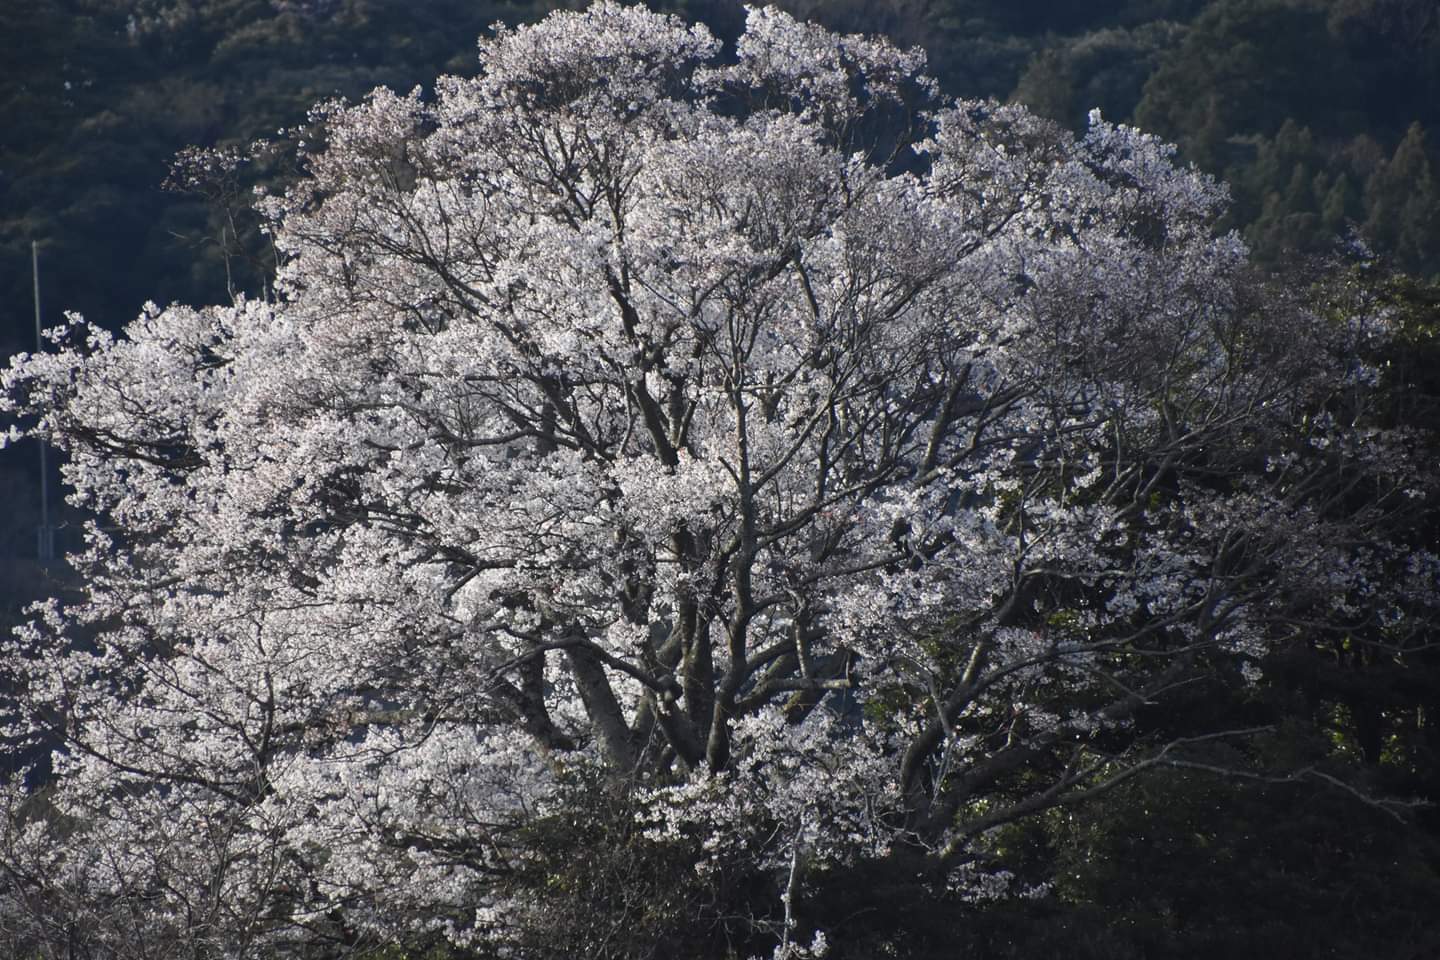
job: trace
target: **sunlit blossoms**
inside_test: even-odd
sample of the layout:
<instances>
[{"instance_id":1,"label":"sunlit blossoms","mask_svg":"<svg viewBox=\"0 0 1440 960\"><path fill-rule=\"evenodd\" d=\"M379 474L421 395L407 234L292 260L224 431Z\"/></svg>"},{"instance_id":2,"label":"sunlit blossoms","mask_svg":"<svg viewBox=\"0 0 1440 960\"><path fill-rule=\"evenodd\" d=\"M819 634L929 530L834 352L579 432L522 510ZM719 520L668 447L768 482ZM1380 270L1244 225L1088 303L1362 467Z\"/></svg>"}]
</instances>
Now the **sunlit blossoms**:
<instances>
[{"instance_id":1,"label":"sunlit blossoms","mask_svg":"<svg viewBox=\"0 0 1440 960\"><path fill-rule=\"evenodd\" d=\"M1214 231L1226 194L1150 137L1095 117L1079 139L1015 106L944 100L923 73L923 56L755 9L736 50L676 19L606 3L482 40L480 77L318 108L299 183L260 202L282 260L272 297L205 309L151 308L114 340L77 322L55 334L59 352L16 358L5 375L8 409L65 452L72 501L93 511L85 602L46 610L5 651L21 736L62 741L43 815L16 795L4 842L6 912L31 918L33 943L58 943L39 903L73 911L92 956L319 957L430 938L523 956L546 893L547 838L606 798L632 845L654 844L700 884L743 876L746 916L714 906L715 947L797 957L844 949L801 905L813 877L883 865L922 879L939 899L1020 893L989 846L997 827L1101 791L1149 765L1185 762L1187 745L1137 731L1136 715L1201 677L1246 677L1303 622L1384 612L1399 632L1433 612L1436 560L1392 540L1433 478L1407 460L1405 437L1370 424L1353 360L1385 333L1383 316L1335 317L1257 295L1238 239Z\"/></svg>"}]
</instances>

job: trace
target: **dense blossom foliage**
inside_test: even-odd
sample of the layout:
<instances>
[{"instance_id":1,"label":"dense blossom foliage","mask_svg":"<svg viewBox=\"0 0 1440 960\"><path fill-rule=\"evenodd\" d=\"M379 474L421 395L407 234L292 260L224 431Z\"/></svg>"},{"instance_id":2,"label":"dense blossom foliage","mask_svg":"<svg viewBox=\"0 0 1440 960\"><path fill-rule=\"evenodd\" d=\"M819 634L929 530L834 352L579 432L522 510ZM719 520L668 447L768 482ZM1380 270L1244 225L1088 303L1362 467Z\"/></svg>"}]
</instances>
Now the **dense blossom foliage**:
<instances>
[{"instance_id":1,"label":"dense blossom foliage","mask_svg":"<svg viewBox=\"0 0 1440 960\"><path fill-rule=\"evenodd\" d=\"M576 775L624 795L634 841L674 848L700 876L757 876L776 896L738 935L749 949L802 957L825 949L796 896L810 877L874 862L906 863L943 897L995 897L1008 889L989 840L1006 823L1097 794L1148 766L1187 763L1206 736L1164 739L1136 732L1135 716L1205 676L1254 677L1268 649L1317 623L1373 624L1402 646L1434 610L1437 558L1404 545L1405 524L1434 481L1409 461L1409 437L1368 417L1383 312L1319 313L1248 278L1242 244L1213 230L1226 193L1153 138L1094 116L1080 139L1016 106L942 100L913 52L755 9L732 57L702 27L607 2L482 40L480 77L317 108L318 141L302 145L305 179L260 203L282 260L272 298L209 308L149 308L116 339L76 322L55 333L59 351L17 358L5 374L8 408L65 451L72 499L92 512L84 604L47 607L7 650L20 736L62 740L43 805L15 784L3 851L7 917L33 917L33 943L62 943L78 927L99 955L262 957L443 936L459 946L514 946L535 905L523 884L544 823L563 820ZM40 904L64 904L75 925L47 930Z\"/></svg>"}]
</instances>

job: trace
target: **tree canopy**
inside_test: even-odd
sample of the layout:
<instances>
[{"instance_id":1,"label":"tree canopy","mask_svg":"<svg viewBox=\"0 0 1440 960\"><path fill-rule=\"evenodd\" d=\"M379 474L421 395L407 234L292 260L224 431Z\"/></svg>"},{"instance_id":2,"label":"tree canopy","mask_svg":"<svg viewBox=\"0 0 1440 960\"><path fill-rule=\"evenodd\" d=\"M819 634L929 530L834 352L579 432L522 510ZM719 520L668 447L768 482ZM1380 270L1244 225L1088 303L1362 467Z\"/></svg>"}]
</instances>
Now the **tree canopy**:
<instances>
[{"instance_id":1,"label":"tree canopy","mask_svg":"<svg viewBox=\"0 0 1440 960\"><path fill-rule=\"evenodd\" d=\"M1120 797L1145 770L1207 772L1346 787L1312 761L1256 767L1251 741L1273 725L1228 712L1165 714L1197 690L1246 688L1272 653L1313 635L1402 652L1423 646L1437 608L1437 557L1416 540L1436 494L1423 431L1388 416L1386 350L1406 333L1394 310L1363 291L1285 286L1254 274L1238 236L1217 230L1227 193L1155 138L1092 113L1081 136L1018 106L947 98L924 72L924 54L753 9L731 58L706 28L639 8L605 3L482 39L479 76L316 107L292 184L257 204L280 264L268 293L215 307L150 307L118 337L72 317L50 353L17 357L4 375L5 409L66 452L71 498L91 512L82 601L51 605L5 649L18 737L62 742L44 798L10 784L1 911L35 950L77 941L96 956L275 957L430 943L532 956L733 955L865 955L852 918L829 913L819 892L867 876L927 905L1042 892L1048 877L1026 875L1013 832L1052 811ZM577 891L612 890L592 914Z\"/></svg>"}]
</instances>

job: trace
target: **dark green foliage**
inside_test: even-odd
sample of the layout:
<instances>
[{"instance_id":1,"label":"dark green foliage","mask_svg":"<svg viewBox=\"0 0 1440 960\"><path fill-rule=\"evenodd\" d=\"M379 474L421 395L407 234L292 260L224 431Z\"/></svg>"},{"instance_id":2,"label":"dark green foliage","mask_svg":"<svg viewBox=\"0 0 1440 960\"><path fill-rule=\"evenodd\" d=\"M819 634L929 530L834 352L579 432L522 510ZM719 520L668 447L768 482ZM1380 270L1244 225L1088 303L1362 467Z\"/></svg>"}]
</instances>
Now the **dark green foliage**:
<instances>
[{"instance_id":1,"label":"dark green foliage","mask_svg":"<svg viewBox=\"0 0 1440 960\"><path fill-rule=\"evenodd\" d=\"M129 321L145 300L210 302L227 297L220 259L194 256L215 230L205 204L196 198L164 194L161 187L175 152L188 145L241 144L303 121L310 105L323 98L360 95L382 83L400 89L431 81L438 72L475 70L474 41L493 21L530 19L542 11L532 4L363 0L293 0L44 0L0 11L0 102L8 127L0 146L0 262L7 263L0 318L8 353L29 345L29 241L40 241L49 323L58 322L60 309L75 309L106 327ZM258 293L262 278L252 275L242 287Z\"/></svg>"},{"instance_id":2,"label":"dark green foliage","mask_svg":"<svg viewBox=\"0 0 1440 960\"><path fill-rule=\"evenodd\" d=\"M520 960L566 960L577 956L601 960L662 960L682 956L699 960L749 956L760 947L744 952L755 919L774 909L777 893L769 877L734 875L723 869L701 875L695 869L702 837L661 841L648 837L635 816L637 807L625 784L616 783L599 770L569 769L560 800L548 811L538 812L517 841L526 854L506 879L527 906L525 918L507 917L507 925L521 931L510 947Z\"/></svg>"},{"instance_id":3,"label":"dark green foliage","mask_svg":"<svg viewBox=\"0 0 1440 960\"><path fill-rule=\"evenodd\" d=\"M1211 960L1215 957L1332 958L1359 960L1432 956L1440 946L1440 930L1432 906L1440 894L1440 846L1348 795L1303 784L1263 784L1180 770L1145 775L1084 808L1055 810L1045 821L1011 829L997 843L1006 863L1054 879L1045 895L976 904L945 896L914 876L860 870L816 884L805 906L822 917L838 959L887 957L928 960L961 956L1003 960L1056 956L1086 960ZM1215 760L1232 763L1241 758L1222 753Z\"/></svg>"},{"instance_id":4,"label":"dark green foliage","mask_svg":"<svg viewBox=\"0 0 1440 960\"><path fill-rule=\"evenodd\" d=\"M1217 956L1324 957L1400 957L1429 955L1440 946L1440 933L1428 907L1440 893L1434 846L1417 847L1413 832L1342 795L1294 785L1245 786L1208 776L1175 772L1146 778L1083 810L1059 814L1051 822L1047 839L1055 851L1056 897L1086 921L1074 956L1208 958Z\"/></svg>"},{"instance_id":5,"label":"dark green foliage","mask_svg":"<svg viewBox=\"0 0 1440 960\"><path fill-rule=\"evenodd\" d=\"M356 97L378 83L406 90L441 73L474 71L473 40L495 20L528 20L561 3L370 0L39 0L0 11L0 106L8 120L0 145L0 333L9 352L29 344L28 245L40 240L50 319L72 308L111 328L130 319L144 299L202 302L225 298L224 264L212 244L217 227L199 200L160 191L173 153L189 144L239 144L300 122L313 101L336 95ZM1435 157L1423 134L1440 120L1440 18L1429 0L1115 0L1083 4L1036 0L887 0L877 3L789 0L791 11L845 31L886 32L902 44L925 46L936 74L954 93L1019 98L1075 127L1094 106L1114 121L1135 120L1179 142L1186 157L1237 184L1237 224L1264 257L1323 249L1350 223L1364 227L1378 248L1409 270L1436 271L1434 188L1407 189ZM737 34L744 13L734 0L667 0L656 5L706 21L724 38ZM1286 129L1309 131L1309 156L1294 157ZM251 275L239 287L258 293L264 281Z\"/></svg>"},{"instance_id":6,"label":"dark green foliage","mask_svg":"<svg viewBox=\"0 0 1440 960\"><path fill-rule=\"evenodd\" d=\"M1440 123L1440 9L1430 0L1117 0L1085 4L1032 0L1004 4L990 0L890 0L880 3L789 1L786 9L846 31L884 31L902 44L923 46L938 77L953 93L1016 99L1074 128L1083 127L1087 113L1097 106L1111 121L1134 122L1179 144L1181 156L1233 184L1237 203L1228 225L1241 230L1263 264L1279 266L1299 255L1329 252L1339 238L1354 229L1403 269L1428 276L1440 272L1440 206L1425 171L1436 163L1435 146L1423 134Z\"/></svg>"},{"instance_id":7,"label":"dark green foliage","mask_svg":"<svg viewBox=\"0 0 1440 960\"><path fill-rule=\"evenodd\" d=\"M1157 21L1132 29L1112 28L1058 40L1033 60L1013 91L1012 98L1076 130L1083 129L1088 111L1098 107L1107 118L1120 119L1132 116L1148 78L1184 35L1182 27L1170 21Z\"/></svg>"},{"instance_id":8,"label":"dark green foliage","mask_svg":"<svg viewBox=\"0 0 1440 960\"><path fill-rule=\"evenodd\" d=\"M1211 169L1220 168L1225 143L1216 134L1273 133L1297 109L1307 113L1345 109L1347 91L1340 82L1347 64L1334 62L1321 11L1281 0L1223 0L1212 4L1191 24L1183 43L1150 77L1134 117L1140 125L1176 142L1196 163Z\"/></svg>"},{"instance_id":9,"label":"dark green foliage","mask_svg":"<svg viewBox=\"0 0 1440 960\"><path fill-rule=\"evenodd\" d=\"M1365 233L1382 249L1389 251L1402 265L1415 266L1431 262L1440 252L1440 190L1433 175L1424 128L1418 122L1411 124L1390 160L1378 164L1365 183Z\"/></svg>"},{"instance_id":10,"label":"dark green foliage","mask_svg":"<svg viewBox=\"0 0 1440 960\"><path fill-rule=\"evenodd\" d=\"M1436 90L1440 75L1440 17L1434 4L1390 0L1218 0L1187 26L1184 42L1165 55L1147 81L1134 113L1137 122L1179 143L1183 155L1233 184L1237 200L1232 219L1262 260L1275 265L1296 254L1330 250L1337 236L1353 228L1404 269L1430 275L1440 270L1440 248L1435 239L1440 210L1430 172L1433 151L1423 131L1438 122Z\"/></svg>"}]
</instances>

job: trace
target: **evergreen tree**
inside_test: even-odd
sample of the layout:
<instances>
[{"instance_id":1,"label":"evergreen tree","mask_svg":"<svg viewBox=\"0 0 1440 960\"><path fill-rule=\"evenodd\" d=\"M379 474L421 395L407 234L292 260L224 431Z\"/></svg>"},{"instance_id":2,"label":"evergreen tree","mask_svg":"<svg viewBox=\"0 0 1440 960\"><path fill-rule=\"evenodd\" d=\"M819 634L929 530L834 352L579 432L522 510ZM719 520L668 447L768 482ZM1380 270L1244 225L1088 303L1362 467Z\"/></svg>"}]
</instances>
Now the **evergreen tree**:
<instances>
[{"instance_id":1,"label":"evergreen tree","mask_svg":"<svg viewBox=\"0 0 1440 960\"><path fill-rule=\"evenodd\" d=\"M1383 249L1392 251L1400 264L1409 269L1424 269L1440 255L1440 193L1433 175L1423 126L1413 123L1389 160L1377 168L1366 182L1364 196L1366 215L1364 230Z\"/></svg>"}]
</instances>

